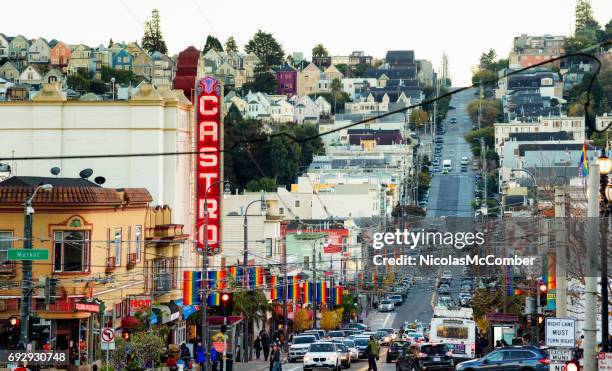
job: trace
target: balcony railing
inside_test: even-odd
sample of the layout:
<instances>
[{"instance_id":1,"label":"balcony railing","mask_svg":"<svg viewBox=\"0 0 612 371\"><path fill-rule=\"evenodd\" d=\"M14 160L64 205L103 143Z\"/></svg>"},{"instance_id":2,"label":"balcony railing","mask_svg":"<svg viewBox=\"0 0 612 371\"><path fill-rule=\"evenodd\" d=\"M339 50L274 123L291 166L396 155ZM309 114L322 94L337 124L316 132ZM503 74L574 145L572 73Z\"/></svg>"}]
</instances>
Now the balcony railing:
<instances>
[{"instance_id":1,"label":"balcony railing","mask_svg":"<svg viewBox=\"0 0 612 371\"><path fill-rule=\"evenodd\" d=\"M106 264L106 270L107 272L112 271L114 271L116 264L116 262L115 257L107 257Z\"/></svg>"},{"instance_id":2,"label":"balcony railing","mask_svg":"<svg viewBox=\"0 0 612 371\"><path fill-rule=\"evenodd\" d=\"M172 289L172 279L171 272L156 272L154 280L154 292L160 294L168 292Z\"/></svg>"}]
</instances>

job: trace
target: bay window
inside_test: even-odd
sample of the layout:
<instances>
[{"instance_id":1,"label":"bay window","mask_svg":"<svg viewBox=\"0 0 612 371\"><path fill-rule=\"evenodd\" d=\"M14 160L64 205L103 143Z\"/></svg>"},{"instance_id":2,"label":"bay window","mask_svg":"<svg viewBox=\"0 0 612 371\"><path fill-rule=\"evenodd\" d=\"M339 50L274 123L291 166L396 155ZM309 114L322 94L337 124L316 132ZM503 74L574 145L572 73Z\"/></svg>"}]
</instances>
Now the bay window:
<instances>
[{"instance_id":1,"label":"bay window","mask_svg":"<svg viewBox=\"0 0 612 371\"><path fill-rule=\"evenodd\" d=\"M89 270L90 242L90 231L54 231L54 272L85 272Z\"/></svg>"}]
</instances>

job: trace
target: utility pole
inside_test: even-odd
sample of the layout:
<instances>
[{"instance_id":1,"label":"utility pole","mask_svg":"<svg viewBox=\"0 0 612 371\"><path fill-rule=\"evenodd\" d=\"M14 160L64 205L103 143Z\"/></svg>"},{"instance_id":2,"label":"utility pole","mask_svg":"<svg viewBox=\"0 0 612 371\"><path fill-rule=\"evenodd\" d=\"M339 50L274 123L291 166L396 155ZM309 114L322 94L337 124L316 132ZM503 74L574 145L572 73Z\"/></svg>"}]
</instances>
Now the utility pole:
<instances>
[{"instance_id":1,"label":"utility pole","mask_svg":"<svg viewBox=\"0 0 612 371\"><path fill-rule=\"evenodd\" d=\"M246 291L248 288L249 280L247 267L248 261L248 223L247 216L248 206L245 210L243 222L243 237L244 241L243 252L243 261L242 284L242 289ZM247 351L249 340L249 330L247 321L246 316L243 320L243 344L242 351L243 357L243 362L248 363L248 349Z\"/></svg>"},{"instance_id":2,"label":"utility pole","mask_svg":"<svg viewBox=\"0 0 612 371\"><path fill-rule=\"evenodd\" d=\"M584 371L595 371L597 367L595 357L596 335L597 331L596 324L597 282L598 278L594 274L593 268L597 266L596 262L598 239L598 230L599 204L598 200L599 192L599 164L593 163L590 167L588 176L587 209L587 221L588 225L587 246L587 268L585 280L585 319L583 331L584 331Z\"/></svg>"},{"instance_id":3,"label":"utility pole","mask_svg":"<svg viewBox=\"0 0 612 371\"><path fill-rule=\"evenodd\" d=\"M563 318L567 316L567 284L566 265L567 265L565 231L565 189L561 186L557 186L555 189L555 224L556 264L555 270L556 274L556 316L559 318Z\"/></svg>"},{"instance_id":4,"label":"utility pole","mask_svg":"<svg viewBox=\"0 0 612 371\"><path fill-rule=\"evenodd\" d=\"M478 117L478 128L481 129L481 108L483 96L483 92L482 81L481 79L479 86L479 98Z\"/></svg>"},{"instance_id":5,"label":"utility pole","mask_svg":"<svg viewBox=\"0 0 612 371\"><path fill-rule=\"evenodd\" d=\"M287 255L285 239L283 238L280 242L282 246L282 255L283 285L280 287L283 287L283 305L284 327L284 334L285 344L287 344L288 334L288 313L287 302L288 296L287 260Z\"/></svg>"},{"instance_id":6,"label":"utility pole","mask_svg":"<svg viewBox=\"0 0 612 371\"><path fill-rule=\"evenodd\" d=\"M20 308L20 340L25 348L29 341L29 331L30 315L32 312L32 260L22 260L22 288ZM36 188L30 197L27 197L24 203L24 238L23 249L32 249L32 239L33 217L34 210L32 204L34 198L38 190L49 191L54 187L50 184L43 184Z\"/></svg>"},{"instance_id":7,"label":"utility pole","mask_svg":"<svg viewBox=\"0 0 612 371\"><path fill-rule=\"evenodd\" d=\"M484 137L480 137L481 151L480 155L484 180L484 193L483 191L485 209L487 209L487 215L488 213L488 174L487 163L485 153L485 146ZM480 124L480 117L479 119L479 126Z\"/></svg>"}]
</instances>

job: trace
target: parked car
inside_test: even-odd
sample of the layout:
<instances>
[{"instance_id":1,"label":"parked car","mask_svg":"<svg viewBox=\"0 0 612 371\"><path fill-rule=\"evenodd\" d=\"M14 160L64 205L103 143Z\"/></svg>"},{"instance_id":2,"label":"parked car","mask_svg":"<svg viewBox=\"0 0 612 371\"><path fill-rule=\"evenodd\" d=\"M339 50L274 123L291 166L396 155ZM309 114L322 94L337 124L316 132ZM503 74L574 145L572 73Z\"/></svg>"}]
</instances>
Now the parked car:
<instances>
[{"instance_id":1,"label":"parked car","mask_svg":"<svg viewBox=\"0 0 612 371\"><path fill-rule=\"evenodd\" d=\"M523 370L548 371L550 362L546 351L534 346L514 346L510 347L498 348L484 357L459 363L456 367L456 371L464 371L471 370L475 371L480 370L494 371L501 370Z\"/></svg>"},{"instance_id":2,"label":"parked car","mask_svg":"<svg viewBox=\"0 0 612 371\"><path fill-rule=\"evenodd\" d=\"M303 364L303 368L305 371L314 369L315 368L325 368L336 371L340 371L341 367L341 358L336 345L331 342L319 342L310 345L308 350L304 357Z\"/></svg>"},{"instance_id":3,"label":"parked car","mask_svg":"<svg viewBox=\"0 0 612 371\"><path fill-rule=\"evenodd\" d=\"M315 336L311 335L299 335L294 337L291 344L289 348L289 352L287 358L288 362L291 363L303 358L309 348L310 344L315 343L317 340Z\"/></svg>"},{"instance_id":4,"label":"parked car","mask_svg":"<svg viewBox=\"0 0 612 371\"><path fill-rule=\"evenodd\" d=\"M405 340L394 340L390 345L387 351L386 358L386 363L390 363L395 360L397 360L400 354L403 350L406 347L410 345L410 342L409 342Z\"/></svg>"},{"instance_id":5,"label":"parked car","mask_svg":"<svg viewBox=\"0 0 612 371\"><path fill-rule=\"evenodd\" d=\"M400 355L397 361L397 371L429 370L448 371L454 370L452 354L445 344L439 344L422 343L418 344L413 344L405 351Z\"/></svg>"}]
</instances>

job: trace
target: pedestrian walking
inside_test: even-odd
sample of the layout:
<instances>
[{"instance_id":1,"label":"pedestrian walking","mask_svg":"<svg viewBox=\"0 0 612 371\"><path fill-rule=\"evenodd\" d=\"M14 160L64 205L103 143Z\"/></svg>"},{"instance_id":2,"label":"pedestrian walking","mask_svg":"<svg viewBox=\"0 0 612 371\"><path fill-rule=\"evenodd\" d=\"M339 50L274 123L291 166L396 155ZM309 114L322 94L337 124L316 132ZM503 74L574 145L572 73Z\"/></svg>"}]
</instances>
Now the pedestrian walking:
<instances>
[{"instance_id":1,"label":"pedestrian walking","mask_svg":"<svg viewBox=\"0 0 612 371\"><path fill-rule=\"evenodd\" d=\"M184 362L186 370L187 369L189 369L189 365L191 360L191 353L188 347L185 343L182 343L180 347L180 357L183 362Z\"/></svg>"},{"instance_id":2,"label":"pedestrian walking","mask_svg":"<svg viewBox=\"0 0 612 371\"><path fill-rule=\"evenodd\" d=\"M267 333L265 331L261 337L261 344L263 349L264 357L265 361L268 361L268 359L270 351L270 339Z\"/></svg>"},{"instance_id":3,"label":"pedestrian walking","mask_svg":"<svg viewBox=\"0 0 612 371\"><path fill-rule=\"evenodd\" d=\"M273 371L274 365L274 359L275 349L273 346L271 352L269 355L269 371Z\"/></svg>"},{"instance_id":4,"label":"pedestrian walking","mask_svg":"<svg viewBox=\"0 0 612 371\"><path fill-rule=\"evenodd\" d=\"M256 357L257 360L261 359L260 358L262 348L260 336L258 335L254 342L254 346Z\"/></svg>"},{"instance_id":5,"label":"pedestrian walking","mask_svg":"<svg viewBox=\"0 0 612 371\"><path fill-rule=\"evenodd\" d=\"M280 348L278 344L275 344L274 346L273 363L273 367L272 371L281 371L281 355Z\"/></svg>"},{"instance_id":6,"label":"pedestrian walking","mask_svg":"<svg viewBox=\"0 0 612 371\"><path fill-rule=\"evenodd\" d=\"M368 371L377 371L377 366L376 362L379 358L379 347L378 342L373 338L375 337L371 336L367 346L366 350L368 357Z\"/></svg>"},{"instance_id":7,"label":"pedestrian walking","mask_svg":"<svg viewBox=\"0 0 612 371\"><path fill-rule=\"evenodd\" d=\"M196 363L200 366L200 370L204 370L204 364L206 361L206 357L204 349L201 342L198 342L197 344L194 352L196 357Z\"/></svg>"}]
</instances>

